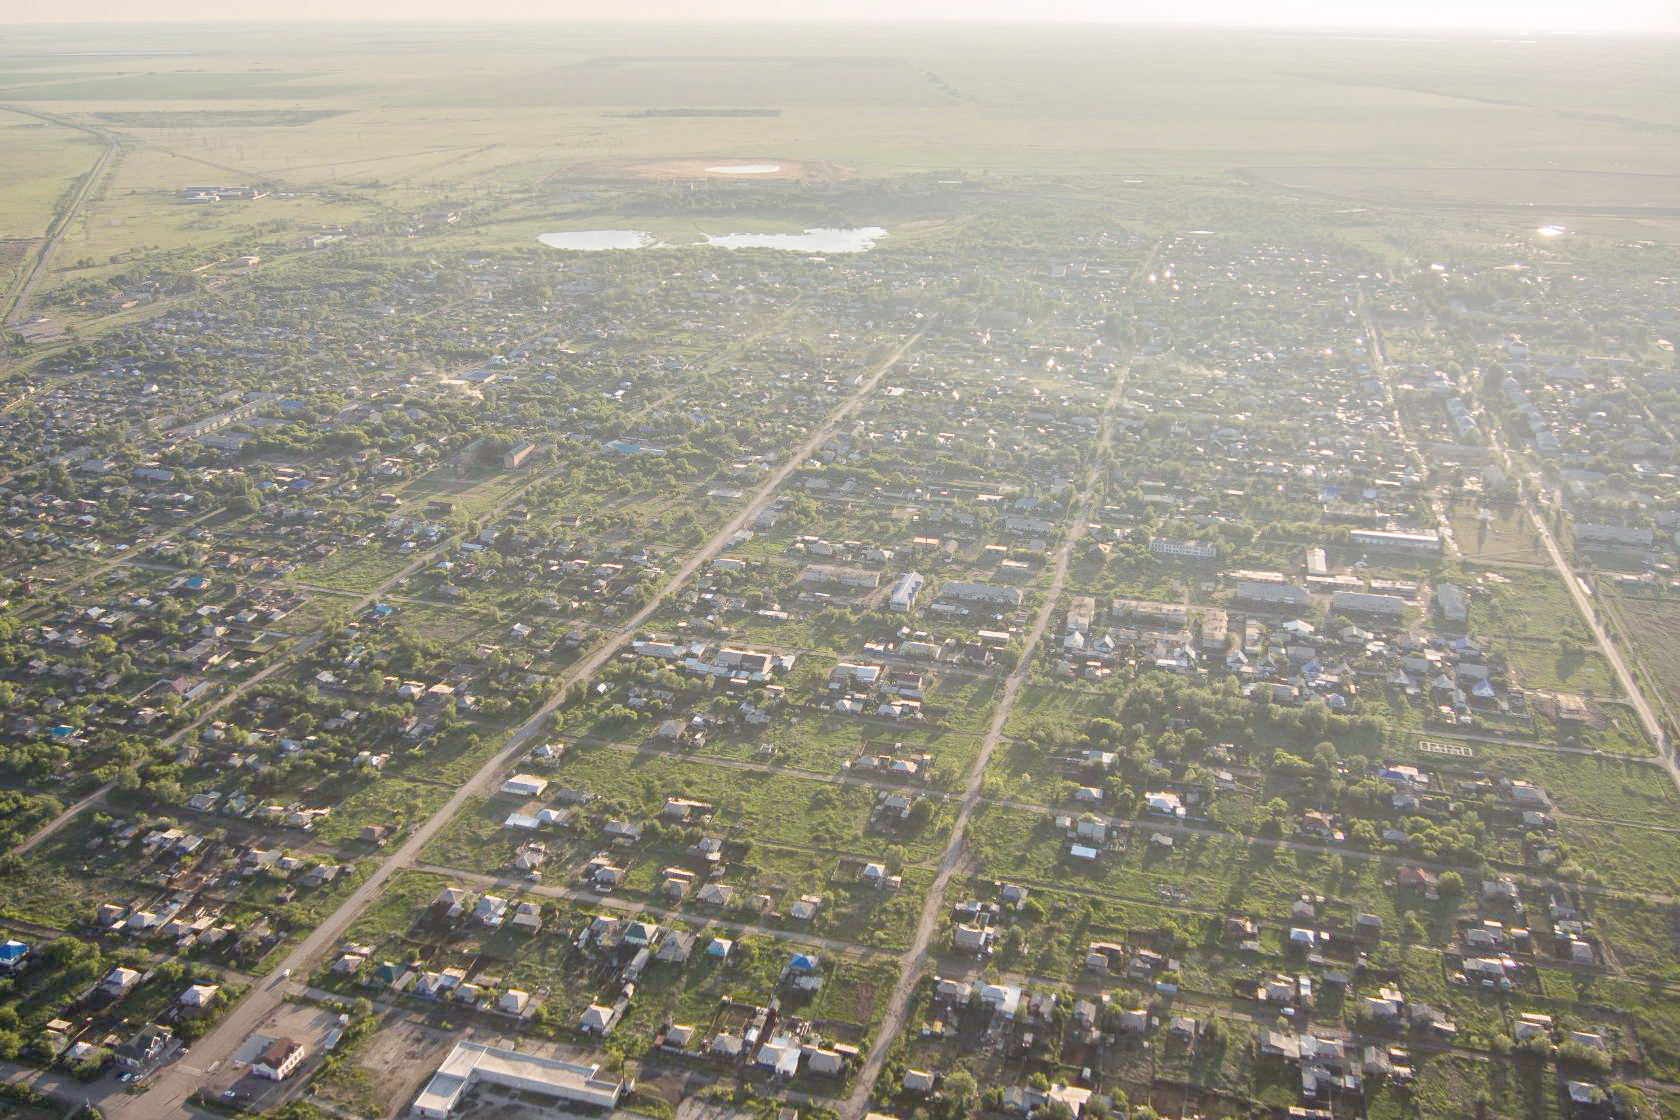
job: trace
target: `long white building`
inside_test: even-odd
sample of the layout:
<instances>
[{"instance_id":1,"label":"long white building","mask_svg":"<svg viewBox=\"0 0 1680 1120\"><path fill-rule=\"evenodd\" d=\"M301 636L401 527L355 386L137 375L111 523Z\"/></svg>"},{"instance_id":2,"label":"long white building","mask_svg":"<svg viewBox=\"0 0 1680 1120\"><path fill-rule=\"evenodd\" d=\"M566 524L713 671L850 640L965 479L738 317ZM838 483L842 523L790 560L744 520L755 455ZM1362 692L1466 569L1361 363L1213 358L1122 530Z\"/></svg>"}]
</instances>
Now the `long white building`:
<instances>
[{"instance_id":1,"label":"long white building","mask_svg":"<svg viewBox=\"0 0 1680 1120\"><path fill-rule=\"evenodd\" d=\"M1350 538L1354 544L1375 548L1434 554L1441 551L1441 541L1439 535L1433 531L1419 532L1407 532L1355 529L1350 532Z\"/></svg>"},{"instance_id":2,"label":"long white building","mask_svg":"<svg viewBox=\"0 0 1680 1120\"><path fill-rule=\"evenodd\" d=\"M598 1065L587 1066L467 1041L459 1041L418 1095L412 1112L429 1120L445 1120L475 1083L487 1083L609 1110L616 1107L627 1088L625 1081L600 1075Z\"/></svg>"}]
</instances>

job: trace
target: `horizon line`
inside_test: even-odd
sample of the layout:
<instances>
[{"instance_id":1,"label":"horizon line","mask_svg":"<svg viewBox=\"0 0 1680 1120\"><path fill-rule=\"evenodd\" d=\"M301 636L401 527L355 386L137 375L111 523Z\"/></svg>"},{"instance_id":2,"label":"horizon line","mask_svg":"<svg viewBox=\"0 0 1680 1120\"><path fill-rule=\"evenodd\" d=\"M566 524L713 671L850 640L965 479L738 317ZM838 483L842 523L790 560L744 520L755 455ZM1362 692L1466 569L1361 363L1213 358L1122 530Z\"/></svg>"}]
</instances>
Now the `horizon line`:
<instances>
[{"instance_id":1,"label":"horizon line","mask_svg":"<svg viewBox=\"0 0 1680 1120\"><path fill-rule=\"evenodd\" d=\"M46 30L98 27L113 29L164 26L342 26L356 24L384 26L513 25L583 25L612 26L662 24L672 26L751 25L761 27L812 25L953 26L982 27L997 26L1119 28L1191 32L1254 31L1332 34L1352 32L1383 36L1477 36L1497 33L1520 41L1559 38L1634 36L1680 38L1680 26L1653 26L1541 27L1506 24L1456 25L1382 22L1260 21L1220 19L1168 21L1117 16L1110 18L1047 15L1029 18L1010 15L848 15L844 14L755 16L723 14L709 16L625 14L609 18L560 14L487 14L474 16L415 14L394 15L220 16L209 18L196 14L114 19L95 16L48 21L10 19L0 14L0 26ZM14 53L0 49L0 58Z\"/></svg>"}]
</instances>

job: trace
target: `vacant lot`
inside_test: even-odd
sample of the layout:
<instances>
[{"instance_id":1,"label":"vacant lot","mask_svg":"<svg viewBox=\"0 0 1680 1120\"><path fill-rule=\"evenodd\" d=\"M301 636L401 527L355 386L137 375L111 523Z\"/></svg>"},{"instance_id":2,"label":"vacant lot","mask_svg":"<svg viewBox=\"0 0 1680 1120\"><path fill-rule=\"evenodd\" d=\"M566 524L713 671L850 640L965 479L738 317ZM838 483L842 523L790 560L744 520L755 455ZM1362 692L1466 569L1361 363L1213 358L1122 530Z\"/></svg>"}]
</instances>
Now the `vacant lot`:
<instances>
[{"instance_id":1,"label":"vacant lot","mask_svg":"<svg viewBox=\"0 0 1680 1120\"><path fill-rule=\"evenodd\" d=\"M1680 699L1680 598L1640 596L1616 592L1610 598L1624 635L1631 640L1637 659L1655 684L1655 693L1662 706L1672 713Z\"/></svg>"},{"instance_id":2,"label":"vacant lot","mask_svg":"<svg viewBox=\"0 0 1680 1120\"><path fill-rule=\"evenodd\" d=\"M1467 560L1485 563L1545 564L1546 556L1530 521L1520 507L1510 503L1459 502L1448 509L1456 540Z\"/></svg>"}]
</instances>

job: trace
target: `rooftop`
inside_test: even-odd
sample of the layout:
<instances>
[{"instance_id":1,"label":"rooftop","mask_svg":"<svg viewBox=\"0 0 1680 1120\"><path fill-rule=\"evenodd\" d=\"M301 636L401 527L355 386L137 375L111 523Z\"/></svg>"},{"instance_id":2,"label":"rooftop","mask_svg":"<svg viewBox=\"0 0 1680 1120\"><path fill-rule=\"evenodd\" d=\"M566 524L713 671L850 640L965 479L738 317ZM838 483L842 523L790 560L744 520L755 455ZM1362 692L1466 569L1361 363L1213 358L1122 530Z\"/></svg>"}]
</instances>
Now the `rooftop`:
<instances>
[{"instance_id":1,"label":"rooftop","mask_svg":"<svg viewBox=\"0 0 1680 1120\"><path fill-rule=\"evenodd\" d=\"M466 1041L458 1042L416 1099L415 1110L427 1116L444 1116L458 1104L463 1094L476 1081L487 1081L512 1088L542 1093L604 1108L615 1107L625 1088L624 1081L597 1075L598 1066L577 1064Z\"/></svg>"}]
</instances>

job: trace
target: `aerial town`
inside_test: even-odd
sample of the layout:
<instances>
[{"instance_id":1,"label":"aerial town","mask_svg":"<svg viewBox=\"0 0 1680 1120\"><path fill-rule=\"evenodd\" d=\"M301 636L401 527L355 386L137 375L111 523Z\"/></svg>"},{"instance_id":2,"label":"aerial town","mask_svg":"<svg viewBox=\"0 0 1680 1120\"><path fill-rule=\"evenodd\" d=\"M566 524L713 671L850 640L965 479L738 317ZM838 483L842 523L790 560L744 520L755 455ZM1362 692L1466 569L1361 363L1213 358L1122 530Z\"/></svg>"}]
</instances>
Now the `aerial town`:
<instances>
[{"instance_id":1,"label":"aerial town","mask_svg":"<svg viewBox=\"0 0 1680 1120\"><path fill-rule=\"evenodd\" d=\"M318 220L277 219L211 254L189 243L109 266L18 271L0 382L0 1073L18 1116L363 1118L596 1116L810 1120L1661 1117L1680 1116L1680 781L1672 746L1680 695L1680 240L1466 219L1445 236L1305 192L1258 199L1246 185L1006 187L949 172L750 181L750 165L645 173L593 166L506 197L460 197L399 221L274 177L181 179L147 198L183 228L308 203ZM622 225L679 207L712 221L806 206L835 216L807 234L879 230L844 247L643 243L570 247L524 235L547 208ZM77 207L138 206L109 184L68 199ZM117 129L117 111L70 119Z\"/></svg>"}]
</instances>

